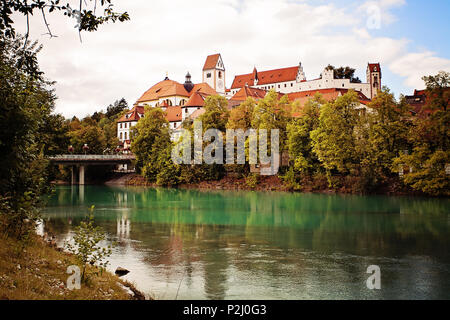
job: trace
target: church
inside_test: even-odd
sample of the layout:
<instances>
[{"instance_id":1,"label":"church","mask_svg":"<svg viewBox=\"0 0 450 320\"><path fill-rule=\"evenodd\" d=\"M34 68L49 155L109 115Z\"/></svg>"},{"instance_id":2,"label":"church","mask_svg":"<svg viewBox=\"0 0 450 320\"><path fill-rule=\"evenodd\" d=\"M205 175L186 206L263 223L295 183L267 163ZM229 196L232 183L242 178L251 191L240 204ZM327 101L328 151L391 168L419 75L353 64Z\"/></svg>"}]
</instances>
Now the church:
<instances>
[{"instance_id":1,"label":"church","mask_svg":"<svg viewBox=\"0 0 450 320\"><path fill-rule=\"evenodd\" d=\"M180 135L182 122L187 118L195 119L204 112L203 108L205 99L209 96L218 94L227 98L229 102L229 108L233 108L243 102L246 98L251 97L257 100L262 99L269 90L275 90L281 97L287 94L291 101L297 100L302 104L319 91L328 102L332 100L352 89L358 93L362 108L373 99L381 88L381 68L379 63L368 63L366 71L367 83L354 83L349 79L335 79L333 70L325 68L318 79L307 80L301 63L297 66L270 70L258 71L255 66L252 73L236 75L230 88L226 89L226 70L221 53L207 56L202 71L202 83L193 84L190 73L186 73L184 84L170 79L166 75L165 79L152 86L139 97L131 110L120 118L117 122L117 136L124 149L128 149L130 145L130 135L131 129L144 115L145 106L162 108L167 113L167 117L172 133L172 139L176 139Z\"/></svg>"}]
</instances>

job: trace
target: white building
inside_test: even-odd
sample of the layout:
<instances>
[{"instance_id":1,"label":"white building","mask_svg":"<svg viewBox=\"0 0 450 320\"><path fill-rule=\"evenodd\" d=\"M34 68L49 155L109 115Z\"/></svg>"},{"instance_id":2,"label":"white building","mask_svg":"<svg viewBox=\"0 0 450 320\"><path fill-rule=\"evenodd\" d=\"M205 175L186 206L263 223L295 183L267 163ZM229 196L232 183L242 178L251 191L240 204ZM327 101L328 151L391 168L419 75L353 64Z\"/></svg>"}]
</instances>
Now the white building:
<instances>
[{"instance_id":1,"label":"white building","mask_svg":"<svg viewBox=\"0 0 450 320\"><path fill-rule=\"evenodd\" d=\"M230 89L228 96L230 97L237 93L240 89L246 85L265 90L269 90L273 89L278 92L286 94L290 93L334 88L345 89L353 89L362 93L371 100L381 88L381 69L379 63L373 64L368 64L366 73L367 79L367 83L353 83L348 79L335 79L333 70L325 68L320 78L307 81L302 66L300 62L299 66L271 70L258 72L255 67L252 73L235 76L234 80Z\"/></svg>"}]
</instances>

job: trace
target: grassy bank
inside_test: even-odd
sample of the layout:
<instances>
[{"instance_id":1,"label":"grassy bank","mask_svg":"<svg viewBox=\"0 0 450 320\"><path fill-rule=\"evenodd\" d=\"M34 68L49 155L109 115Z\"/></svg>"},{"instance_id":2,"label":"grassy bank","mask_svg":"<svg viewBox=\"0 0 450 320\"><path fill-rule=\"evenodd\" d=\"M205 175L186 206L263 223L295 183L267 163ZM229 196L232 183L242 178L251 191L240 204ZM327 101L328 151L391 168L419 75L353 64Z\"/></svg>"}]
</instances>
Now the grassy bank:
<instances>
[{"instance_id":1,"label":"grassy bank","mask_svg":"<svg viewBox=\"0 0 450 320\"><path fill-rule=\"evenodd\" d=\"M96 274L92 274L98 270L94 266L89 266L90 277L86 283L82 283L80 290L68 290L66 281L69 276L66 272L68 266L76 264L75 257L59 250L50 245L37 235L32 235L25 245L19 240L0 238L0 299L19 300L59 300L63 299L76 300L128 300L138 298L139 292L130 284L123 281L113 274L106 271ZM135 291L134 295L129 294L130 290Z\"/></svg>"}]
</instances>

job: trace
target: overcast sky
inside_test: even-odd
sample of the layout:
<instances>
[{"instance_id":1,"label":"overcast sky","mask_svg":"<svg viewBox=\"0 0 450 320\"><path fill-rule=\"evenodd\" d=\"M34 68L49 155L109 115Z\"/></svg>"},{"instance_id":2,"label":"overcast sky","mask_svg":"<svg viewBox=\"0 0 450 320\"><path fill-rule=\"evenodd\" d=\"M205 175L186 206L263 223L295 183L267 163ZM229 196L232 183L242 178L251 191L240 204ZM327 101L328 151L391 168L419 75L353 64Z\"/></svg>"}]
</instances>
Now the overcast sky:
<instances>
[{"instance_id":1,"label":"overcast sky","mask_svg":"<svg viewBox=\"0 0 450 320\"><path fill-rule=\"evenodd\" d=\"M53 32L59 37L49 39L40 17L31 18L31 37L40 41L45 46L39 55L41 68L49 79L56 81L57 106L55 111L67 117L82 117L107 107L111 103L124 96L131 106L144 91L164 78L167 72L170 79L182 82L187 71L191 73L194 82L200 82L202 68L207 54L221 53L226 69L226 83L229 88L235 74L250 73L255 65L258 70L294 66L302 62L307 79L317 78L324 67L330 63L336 66L347 65L357 69L357 74L364 82L367 62L381 62L383 75L382 83L398 94L411 94L414 88L423 88L422 76L436 73L440 70L450 71L449 36L450 25L448 21L449 1L419 1L397 0L351 1L233 0L214 1L210 0L151 0L113 0L117 11L128 11L131 21L101 26L98 32L81 34L84 41L80 42L74 20L57 13L47 16ZM19 32L25 32L24 18L17 18L15 26ZM379 9L381 20L379 24L375 10Z\"/></svg>"}]
</instances>

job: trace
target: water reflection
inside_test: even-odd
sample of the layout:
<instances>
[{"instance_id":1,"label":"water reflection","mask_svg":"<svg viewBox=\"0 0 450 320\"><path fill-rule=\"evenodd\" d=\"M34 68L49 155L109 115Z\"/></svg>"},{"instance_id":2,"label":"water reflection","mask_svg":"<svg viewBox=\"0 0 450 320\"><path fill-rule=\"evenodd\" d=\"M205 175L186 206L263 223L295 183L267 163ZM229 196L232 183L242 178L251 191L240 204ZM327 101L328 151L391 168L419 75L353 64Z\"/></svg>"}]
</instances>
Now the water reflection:
<instances>
[{"instance_id":1,"label":"water reflection","mask_svg":"<svg viewBox=\"0 0 450 320\"><path fill-rule=\"evenodd\" d=\"M449 224L449 200L374 196L369 197L302 194L239 192L205 192L185 190L103 187L84 186L84 189L60 186L45 212L45 228L65 239L70 238L71 222L75 227L86 214L89 207L95 205L96 221L105 228L110 236L109 240L120 243L111 259L111 269L121 265L132 271L126 277L144 290L154 293L157 298L174 299L233 299L369 298L449 298L450 287ZM383 290L370 292L365 286L366 269L369 264L380 264L383 276Z\"/></svg>"}]
</instances>

